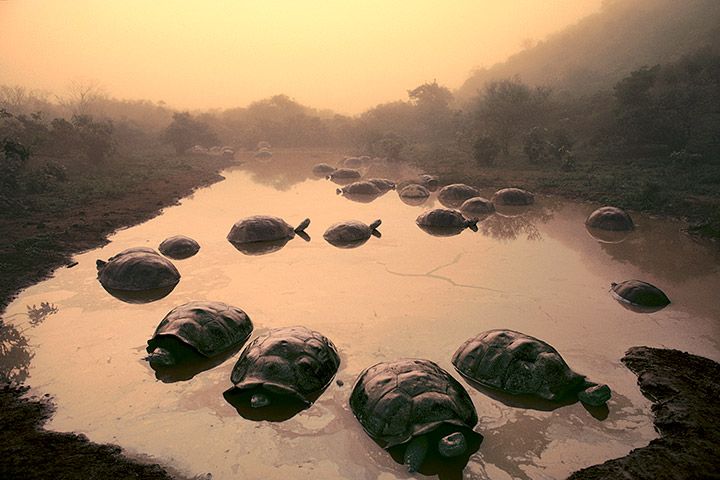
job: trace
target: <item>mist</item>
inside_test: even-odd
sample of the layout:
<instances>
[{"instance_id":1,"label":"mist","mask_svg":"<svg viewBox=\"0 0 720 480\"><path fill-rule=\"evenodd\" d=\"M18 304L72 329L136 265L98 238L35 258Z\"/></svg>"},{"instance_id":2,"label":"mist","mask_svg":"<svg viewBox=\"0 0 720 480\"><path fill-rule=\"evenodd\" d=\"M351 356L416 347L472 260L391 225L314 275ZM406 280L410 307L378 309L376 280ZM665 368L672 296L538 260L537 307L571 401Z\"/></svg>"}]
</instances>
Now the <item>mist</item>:
<instances>
[{"instance_id":1,"label":"mist","mask_svg":"<svg viewBox=\"0 0 720 480\"><path fill-rule=\"evenodd\" d=\"M0 2L0 29L4 35L0 47L0 84L13 84L56 92L77 80L95 82L116 98L161 100L178 109L204 109L243 106L253 101L281 93L318 108L354 115L376 104L405 98L406 89L434 79L454 89L460 86L474 68L491 65L600 8L600 0L556 0L552 2L529 0L466 2L384 2L280 1L256 2L143 1L113 2L72 1L44 2L31 0Z\"/></svg>"}]
</instances>

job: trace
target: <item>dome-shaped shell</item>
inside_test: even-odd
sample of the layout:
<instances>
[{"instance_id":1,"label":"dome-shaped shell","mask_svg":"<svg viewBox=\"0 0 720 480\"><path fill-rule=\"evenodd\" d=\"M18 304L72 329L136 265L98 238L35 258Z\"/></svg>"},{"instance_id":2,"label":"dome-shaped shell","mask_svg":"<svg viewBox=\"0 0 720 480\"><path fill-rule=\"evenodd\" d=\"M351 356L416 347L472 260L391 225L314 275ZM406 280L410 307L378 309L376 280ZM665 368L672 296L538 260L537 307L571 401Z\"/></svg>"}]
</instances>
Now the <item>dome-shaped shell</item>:
<instances>
[{"instance_id":1,"label":"dome-shaped shell","mask_svg":"<svg viewBox=\"0 0 720 480\"><path fill-rule=\"evenodd\" d=\"M612 285L612 291L618 300L642 307L657 308L661 308L666 306L671 303L669 299L664 292L655 286L646 282L635 280L630 280Z\"/></svg>"},{"instance_id":2,"label":"dome-shaped shell","mask_svg":"<svg viewBox=\"0 0 720 480\"><path fill-rule=\"evenodd\" d=\"M559 400L570 393L584 388L585 377L572 371L557 351L546 343L536 338L511 330L489 330L469 339L457 349L451 362L462 375L480 384L512 394L529 394L553 401Z\"/></svg>"},{"instance_id":3,"label":"dome-shaped shell","mask_svg":"<svg viewBox=\"0 0 720 480\"><path fill-rule=\"evenodd\" d=\"M585 222L588 227L612 231L628 231L634 229L634 224L630 216L623 210L616 207L606 206L597 209L590 214Z\"/></svg>"},{"instance_id":4,"label":"dome-shaped shell","mask_svg":"<svg viewBox=\"0 0 720 480\"><path fill-rule=\"evenodd\" d=\"M325 388L336 374L340 361L336 348L329 339L317 332L301 326L274 329L257 338L245 347L232 371L231 380L238 390L264 389L272 393L292 396L309 403L313 394Z\"/></svg>"},{"instance_id":5,"label":"dome-shaped shell","mask_svg":"<svg viewBox=\"0 0 720 480\"><path fill-rule=\"evenodd\" d=\"M438 227L457 227L462 228L467 226L471 223L460 212L453 210L440 208L424 212L417 217L416 222L419 226Z\"/></svg>"},{"instance_id":6,"label":"dome-shaped shell","mask_svg":"<svg viewBox=\"0 0 720 480\"><path fill-rule=\"evenodd\" d=\"M438 200L445 206L454 208L460 206L465 201L470 198L480 196L480 192L474 187L464 184L453 184L442 187L438 193Z\"/></svg>"},{"instance_id":7,"label":"dome-shaped shell","mask_svg":"<svg viewBox=\"0 0 720 480\"><path fill-rule=\"evenodd\" d=\"M232 243L243 243L273 241L295 237L295 232L292 226L280 218L272 216L261 215L257 215L242 219L235 223L226 238Z\"/></svg>"},{"instance_id":8,"label":"dome-shaped shell","mask_svg":"<svg viewBox=\"0 0 720 480\"><path fill-rule=\"evenodd\" d=\"M418 198L425 199L429 197L430 193L427 188L421 185L415 184L409 184L401 189L399 192L399 195L404 198Z\"/></svg>"},{"instance_id":9,"label":"dome-shaped shell","mask_svg":"<svg viewBox=\"0 0 720 480\"><path fill-rule=\"evenodd\" d=\"M342 164L346 167L355 169L361 167L363 164L363 160L357 157L348 157L343 160Z\"/></svg>"},{"instance_id":10,"label":"dome-shaped shell","mask_svg":"<svg viewBox=\"0 0 720 480\"><path fill-rule=\"evenodd\" d=\"M173 259L183 259L188 258L196 254L200 250L200 245L193 239L189 237L181 235L173 236L166 239L159 245L159 249L162 254Z\"/></svg>"},{"instance_id":11,"label":"dome-shaped shell","mask_svg":"<svg viewBox=\"0 0 720 480\"><path fill-rule=\"evenodd\" d=\"M262 149L257 152L253 155L257 158L266 159L270 158L273 156L272 152L266 149Z\"/></svg>"},{"instance_id":12,"label":"dome-shaped shell","mask_svg":"<svg viewBox=\"0 0 720 480\"><path fill-rule=\"evenodd\" d=\"M470 396L460 383L444 370L431 361L420 359L404 359L399 361L379 363L368 368L361 373L354 386L350 399L351 409L363 427L370 436L385 443L385 449L408 442L414 437L431 432L445 424L449 424L471 429L476 425L478 418Z\"/></svg>"},{"instance_id":13,"label":"dome-shaped shell","mask_svg":"<svg viewBox=\"0 0 720 480\"><path fill-rule=\"evenodd\" d=\"M380 225L381 221L377 220L369 226L361 222L352 220L337 223L329 227L324 233L323 238L329 243L335 246L359 246L358 243L364 243L372 235L374 230Z\"/></svg>"},{"instance_id":14,"label":"dome-shaped shell","mask_svg":"<svg viewBox=\"0 0 720 480\"><path fill-rule=\"evenodd\" d=\"M154 250L146 247L135 247L123 251L112 257L106 262L98 261L98 279L104 288L124 291L144 291L176 286L180 279L180 274L173 264Z\"/></svg>"},{"instance_id":15,"label":"dome-shaped shell","mask_svg":"<svg viewBox=\"0 0 720 480\"><path fill-rule=\"evenodd\" d=\"M219 302L194 301L174 308L165 316L158 326L152 338L148 342L147 350L149 354L155 349L159 339L163 337L174 337L206 357L211 357L219 354L234 346L244 343L249 337L253 329L252 322L242 309Z\"/></svg>"},{"instance_id":16,"label":"dome-shaped shell","mask_svg":"<svg viewBox=\"0 0 720 480\"><path fill-rule=\"evenodd\" d=\"M460 211L465 214L474 215L488 215L494 213L495 209L494 205L491 201L486 199L482 197L472 197L465 201L460 207Z\"/></svg>"},{"instance_id":17,"label":"dome-shaped shell","mask_svg":"<svg viewBox=\"0 0 720 480\"><path fill-rule=\"evenodd\" d=\"M382 178L373 178L366 180L370 183L376 186L381 193L385 193L396 188L396 183L390 180Z\"/></svg>"},{"instance_id":18,"label":"dome-shaped shell","mask_svg":"<svg viewBox=\"0 0 720 480\"><path fill-rule=\"evenodd\" d=\"M347 185L340 189L341 193L345 194L356 195L369 195L376 196L381 194L381 192L376 185L370 182L366 181L358 181Z\"/></svg>"},{"instance_id":19,"label":"dome-shaped shell","mask_svg":"<svg viewBox=\"0 0 720 480\"><path fill-rule=\"evenodd\" d=\"M330 174L336 170L334 167L326 163L321 163L314 165L312 171L314 175L321 176L326 176Z\"/></svg>"},{"instance_id":20,"label":"dome-shaped shell","mask_svg":"<svg viewBox=\"0 0 720 480\"><path fill-rule=\"evenodd\" d=\"M510 206L522 206L534 204L534 196L531 192L518 188L505 188L500 190L499 190L493 195L492 200L495 204Z\"/></svg>"},{"instance_id":21,"label":"dome-shaped shell","mask_svg":"<svg viewBox=\"0 0 720 480\"><path fill-rule=\"evenodd\" d=\"M338 168L333 172L329 174L329 179L351 179L360 178L362 175L358 170L350 168Z\"/></svg>"},{"instance_id":22,"label":"dome-shaped shell","mask_svg":"<svg viewBox=\"0 0 720 480\"><path fill-rule=\"evenodd\" d=\"M429 190L434 192L439 186L439 180L438 176L434 175L425 174L421 174L417 177L420 184Z\"/></svg>"}]
</instances>

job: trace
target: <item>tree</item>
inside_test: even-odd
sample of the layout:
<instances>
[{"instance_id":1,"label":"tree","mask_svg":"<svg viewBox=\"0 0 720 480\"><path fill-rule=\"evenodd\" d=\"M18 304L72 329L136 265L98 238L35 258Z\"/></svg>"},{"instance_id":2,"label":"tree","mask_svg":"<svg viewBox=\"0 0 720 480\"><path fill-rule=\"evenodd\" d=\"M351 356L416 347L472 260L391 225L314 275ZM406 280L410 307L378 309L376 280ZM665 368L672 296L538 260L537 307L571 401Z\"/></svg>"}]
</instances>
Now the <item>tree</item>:
<instances>
[{"instance_id":1,"label":"tree","mask_svg":"<svg viewBox=\"0 0 720 480\"><path fill-rule=\"evenodd\" d=\"M493 137L497 139L503 152L507 154L511 142L534 125L542 123L548 109L548 101L551 91L547 88L542 87L532 88L523 84L518 78L514 78L488 83L476 109L476 116L481 128L491 133Z\"/></svg>"},{"instance_id":2,"label":"tree","mask_svg":"<svg viewBox=\"0 0 720 480\"><path fill-rule=\"evenodd\" d=\"M501 148L497 141L492 137L485 135L480 135L473 144L473 156L478 163L489 165L493 165L497 156L500 152Z\"/></svg>"},{"instance_id":3,"label":"tree","mask_svg":"<svg viewBox=\"0 0 720 480\"><path fill-rule=\"evenodd\" d=\"M85 156L89 160L94 163L99 163L105 160L108 155L114 151L115 144L113 138L113 125L110 120L100 121L95 121L90 115L77 115L72 117L71 122L75 130L79 149Z\"/></svg>"},{"instance_id":4,"label":"tree","mask_svg":"<svg viewBox=\"0 0 720 480\"><path fill-rule=\"evenodd\" d=\"M183 112L173 114L173 120L165 130L163 136L165 142L171 144L175 149L179 156L195 145L201 145L208 147L218 144L219 140L215 134L206 123L201 122L193 118L189 112Z\"/></svg>"}]
</instances>

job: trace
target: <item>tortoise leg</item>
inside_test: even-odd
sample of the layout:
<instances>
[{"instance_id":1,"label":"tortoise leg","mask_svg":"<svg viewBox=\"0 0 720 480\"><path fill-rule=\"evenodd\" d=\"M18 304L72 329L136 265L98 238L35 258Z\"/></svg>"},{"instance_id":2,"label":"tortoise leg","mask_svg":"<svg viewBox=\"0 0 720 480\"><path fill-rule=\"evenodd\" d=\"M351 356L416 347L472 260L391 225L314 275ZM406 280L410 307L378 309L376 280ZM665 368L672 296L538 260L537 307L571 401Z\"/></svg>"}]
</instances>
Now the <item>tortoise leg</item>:
<instances>
[{"instance_id":1,"label":"tortoise leg","mask_svg":"<svg viewBox=\"0 0 720 480\"><path fill-rule=\"evenodd\" d=\"M611 390L607 385L603 384L600 385L589 383L586 388L578 393L579 400L584 403L591 406L600 406L605 404L611 397Z\"/></svg>"},{"instance_id":2,"label":"tortoise leg","mask_svg":"<svg viewBox=\"0 0 720 480\"><path fill-rule=\"evenodd\" d=\"M428 441L425 435L414 437L407 446L404 456L404 465L406 465L409 472L412 473L417 472L426 457L428 449Z\"/></svg>"}]
</instances>

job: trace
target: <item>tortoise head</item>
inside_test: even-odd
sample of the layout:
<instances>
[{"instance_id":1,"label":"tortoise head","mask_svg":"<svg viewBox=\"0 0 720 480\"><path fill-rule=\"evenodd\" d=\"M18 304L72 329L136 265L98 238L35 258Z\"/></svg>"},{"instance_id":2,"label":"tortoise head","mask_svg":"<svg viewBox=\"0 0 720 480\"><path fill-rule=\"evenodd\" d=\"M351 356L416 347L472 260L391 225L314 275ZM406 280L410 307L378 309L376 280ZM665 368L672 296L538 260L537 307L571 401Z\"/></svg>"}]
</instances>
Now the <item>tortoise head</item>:
<instances>
[{"instance_id":1,"label":"tortoise head","mask_svg":"<svg viewBox=\"0 0 720 480\"><path fill-rule=\"evenodd\" d=\"M250 404L252 408L261 408L267 406L271 404L271 399L265 392L259 391L253 394L250 400Z\"/></svg>"},{"instance_id":2,"label":"tortoise head","mask_svg":"<svg viewBox=\"0 0 720 480\"><path fill-rule=\"evenodd\" d=\"M477 224L478 222L478 218L475 218L467 220L466 224L467 228L471 229L472 231L477 232L478 230Z\"/></svg>"},{"instance_id":3,"label":"tortoise head","mask_svg":"<svg viewBox=\"0 0 720 480\"><path fill-rule=\"evenodd\" d=\"M407 446L404 455L404 463L407 467L410 473L417 472L426 458L429 448L429 443L428 434L424 434L413 438ZM456 431L444 436L438 440L436 447L439 454L446 458L451 458L460 456L466 453L468 449L468 444L463 432Z\"/></svg>"},{"instance_id":4,"label":"tortoise head","mask_svg":"<svg viewBox=\"0 0 720 480\"><path fill-rule=\"evenodd\" d=\"M107 263L108 262L99 259L97 260L96 261L96 266L98 270L102 270Z\"/></svg>"},{"instance_id":5,"label":"tortoise head","mask_svg":"<svg viewBox=\"0 0 720 480\"><path fill-rule=\"evenodd\" d=\"M177 362L177 360L170 350L160 347L156 347L145 359L149 361L149 362L152 367L167 367L175 365Z\"/></svg>"},{"instance_id":6,"label":"tortoise head","mask_svg":"<svg viewBox=\"0 0 720 480\"><path fill-rule=\"evenodd\" d=\"M596 384L591 382L587 382L586 388L578 393L578 399L585 404L596 407L604 405L611 397L611 390L606 384Z\"/></svg>"},{"instance_id":7,"label":"tortoise head","mask_svg":"<svg viewBox=\"0 0 720 480\"><path fill-rule=\"evenodd\" d=\"M340 195L342 194L342 190L339 188L337 188L336 191L336 195Z\"/></svg>"}]
</instances>

